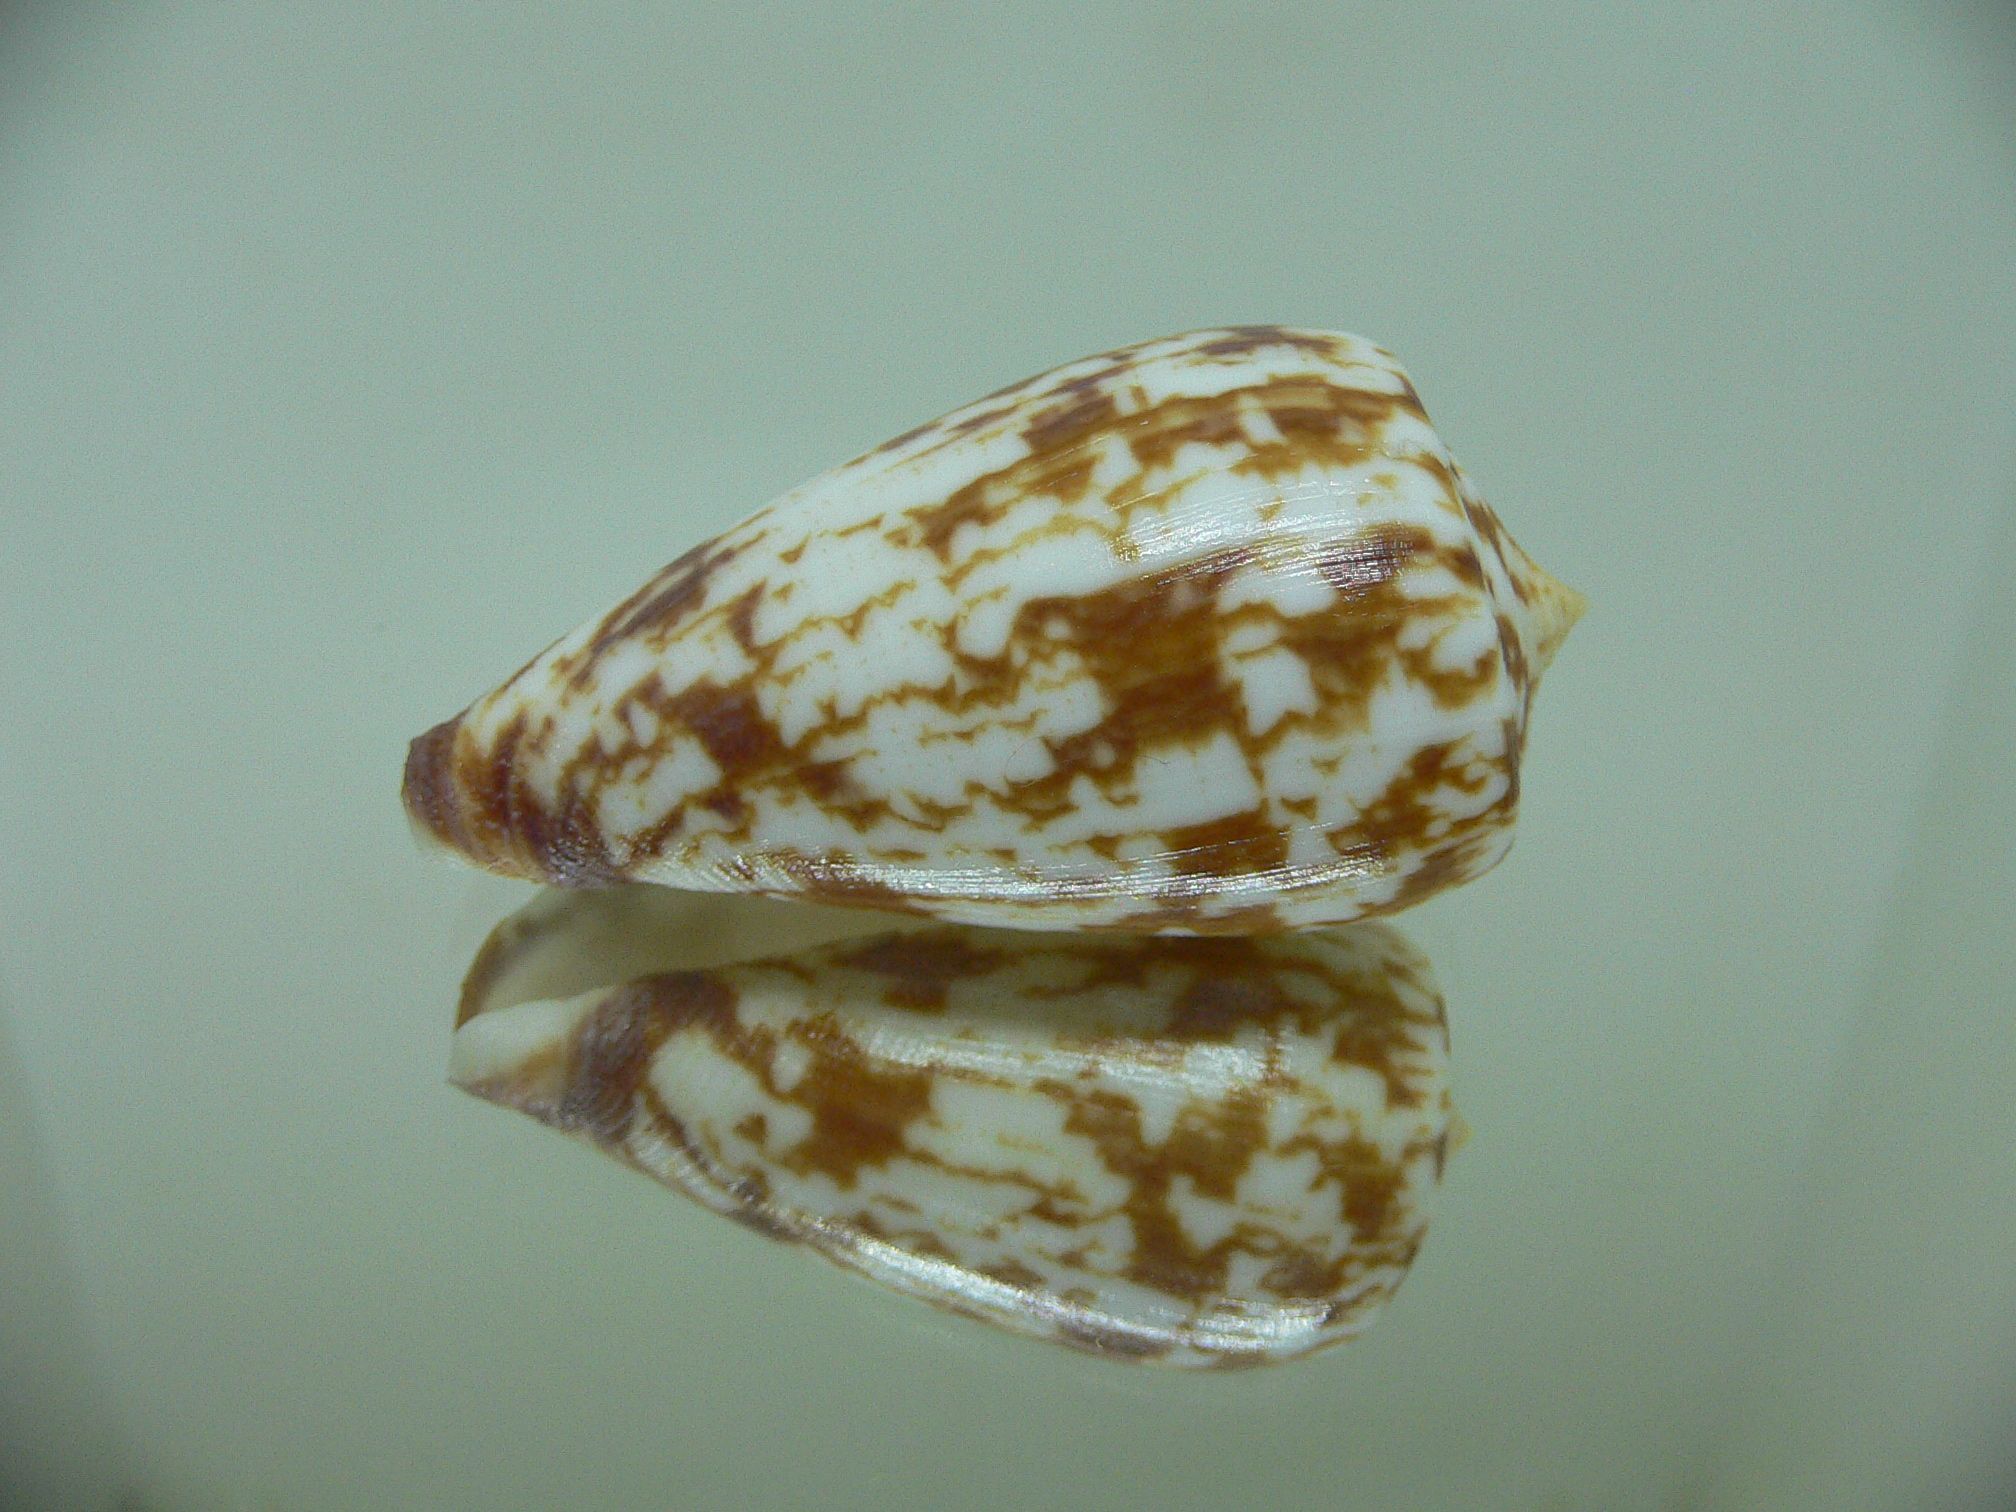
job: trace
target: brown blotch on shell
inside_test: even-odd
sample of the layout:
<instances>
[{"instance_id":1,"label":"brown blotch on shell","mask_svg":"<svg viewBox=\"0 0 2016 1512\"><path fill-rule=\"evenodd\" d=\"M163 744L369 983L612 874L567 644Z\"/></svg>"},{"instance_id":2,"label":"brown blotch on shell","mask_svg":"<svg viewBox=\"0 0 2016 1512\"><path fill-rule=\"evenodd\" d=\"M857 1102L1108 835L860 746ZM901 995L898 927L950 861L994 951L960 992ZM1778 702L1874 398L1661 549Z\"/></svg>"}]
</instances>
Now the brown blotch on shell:
<instances>
[{"instance_id":1,"label":"brown blotch on shell","mask_svg":"<svg viewBox=\"0 0 2016 1512\"><path fill-rule=\"evenodd\" d=\"M605 1146L620 1147L626 1141L652 1060L669 1035L690 1024L703 1022L720 1034L735 1022L736 993L721 977L709 972L681 972L642 979L612 994L581 1020L569 1044L566 1088L554 1120L557 1127L591 1137Z\"/></svg>"},{"instance_id":2,"label":"brown blotch on shell","mask_svg":"<svg viewBox=\"0 0 2016 1512\"><path fill-rule=\"evenodd\" d=\"M976 946L967 935L940 931L882 936L835 956L836 964L873 973L889 979L882 996L888 1005L920 1012L935 1012L945 1008L947 988L957 980L983 976L1001 969L1007 958L1002 950Z\"/></svg>"},{"instance_id":3,"label":"brown blotch on shell","mask_svg":"<svg viewBox=\"0 0 2016 1512\"><path fill-rule=\"evenodd\" d=\"M1227 327L1224 335L1200 344L1196 349L1203 355L1228 360L1243 360L1271 348L1285 347L1303 351L1326 360L1334 359L1339 353L1339 343L1327 334L1271 325Z\"/></svg>"},{"instance_id":4,"label":"brown blotch on shell","mask_svg":"<svg viewBox=\"0 0 2016 1512\"><path fill-rule=\"evenodd\" d=\"M1180 1116L1167 1141L1155 1146L1142 1136L1139 1107L1124 1094L1045 1083L1042 1090L1066 1104L1065 1130L1093 1141L1103 1165L1126 1184L1122 1210L1132 1229L1135 1244L1124 1273L1128 1279L1193 1303L1223 1290L1230 1258L1239 1241L1238 1230L1204 1249L1190 1243L1170 1201L1171 1183L1182 1174L1208 1195L1226 1196L1266 1141L1264 1110L1254 1097L1238 1097L1221 1109L1189 1108Z\"/></svg>"},{"instance_id":5,"label":"brown blotch on shell","mask_svg":"<svg viewBox=\"0 0 2016 1512\"><path fill-rule=\"evenodd\" d=\"M1098 431L1111 425L1119 414L1114 396L1097 388L1095 381L1088 379L1065 391L1061 404L1036 416L1023 428L1022 435L1034 454L1057 451L1080 443Z\"/></svg>"},{"instance_id":6,"label":"brown blotch on shell","mask_svg":"<svg viewBox=\"0 0 2016 1512\"><path fill-rule=\"evenodd\" d=\"M520 748L529 741L527 715L515 714L485 752L469 735L461 715L416 738L409 749L402 787L407 809L416 826L439 842L498 872L547 880L562 886L607 885L624 879L601 834L592 798L567 787L559 804L546 804L528 782L520 763Z\"/></svg>"},{"instance_id":7,"label":"brown blotch on shell","mask_svg":"<svg viewBox=\"0 0 2016 1512\"><path fill-rule=\"evenodd\" d=\"M788 1092L778 1088L767 1066L762 1069L770 1093L811 1113L813 1125L805 1137L776 1156L780 1164L796 1172L820 1171L843 1189L852 1188L862 1167L882 1165L905 1151L907 1126L929 1112L933 1073L892 1067L874 1061L842 1028L815 1020L797 1038L812 1051L812 1064Z\"/></svg>"},{"instance_id":8,"label":"brown blotch on shell","mask_svg":"<svg viewBox=\"0 0 2016 1512\"><path fill-rule=\"evenodd\" d=\"M610 646L630 636L645 633L666 636L703 607L712 578L721 568L762 540L762 535L732 545L713 540L692 548L655 575L645 586L605 615L586 645L562 668L576 687L584 686L593 667Z\"/></svg>"}]
</instances>

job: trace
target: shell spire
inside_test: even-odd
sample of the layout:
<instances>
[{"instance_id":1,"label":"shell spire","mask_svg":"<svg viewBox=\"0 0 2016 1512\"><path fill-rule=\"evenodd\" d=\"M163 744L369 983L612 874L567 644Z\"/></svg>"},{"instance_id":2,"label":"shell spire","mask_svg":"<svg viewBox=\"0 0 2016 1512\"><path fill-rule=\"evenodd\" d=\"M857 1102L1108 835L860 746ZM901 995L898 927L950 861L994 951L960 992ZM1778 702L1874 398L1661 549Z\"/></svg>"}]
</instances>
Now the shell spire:
<instances>
[{"instance_id":1,"label":"shell spire","mask_svg":"<svg viewBox=\"0 0 2016 1512\"><path fill-rule=\"evenodd\" d=\"M1510 848L1530 693L1582 604L1520 551L1460 473L1396 359L1362 337L1273 326L1174 336L1075 362L967 406L814 479L678 561L411 748L404 799L419 831L491 871L574 886L629 880L895 910L978 924L1179 934L1262 934L1392 912L1484 872Z\"/></svg>"}]
</instances>

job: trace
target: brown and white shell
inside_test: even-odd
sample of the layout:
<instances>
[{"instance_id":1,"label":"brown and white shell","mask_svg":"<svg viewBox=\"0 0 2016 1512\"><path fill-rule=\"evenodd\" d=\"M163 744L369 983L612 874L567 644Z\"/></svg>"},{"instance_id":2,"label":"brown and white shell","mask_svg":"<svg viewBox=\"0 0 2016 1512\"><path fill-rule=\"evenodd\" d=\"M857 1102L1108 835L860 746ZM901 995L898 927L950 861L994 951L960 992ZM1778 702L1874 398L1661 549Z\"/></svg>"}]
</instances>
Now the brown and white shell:
<instances>
[{"instance_id":1,"label":"brown and white shell","mask_svg":"<svg viewBox=\"0 0 2016 1512\"><path fill-rule=\"evenodd\" d=\"M955 411L807 484L687 555L411 748L404 798L420 832L495 872L570 885L632 880L898 910L981 924L1176 934L1259 934L1395 911L1489 869L1510 847L1534 685L1581 605L1515 546L1431 428L1411 382L1391 354L1353 335L1252 326L1175 336L1076 362Z\"/></svg>"},{"instance_id":2,"label":"brown and white shell","mask_svg":"<svg viewBox=\"0 0 2016 1512\"><path fill-rule=\"evenodd\" d=\"M922 426L802 487L684 557L449 722L412 742L404 796L417 830L492 871L565 885L638 881L894 909L971 923L1161 933L1264 933L1394 911L1491 868L1511 845L1521 756L1536 679L1582 605L1515 545L1440 443L1397 360L1357 336L1250 326L1169 338L1064 366Z\"/></svg>"},{"instance_id":3,"label":"brown and white shell","mask_svg":"<svg viewBox=\"0 0 2016 1512\"><path fill-rule=\"evenodd\" d=\"M939 926L862 935L859 915L639 887L548 894L499 928L471 971L453 1049L452 1078L461 1087L579 1137L762 1234L803 1245L852 1271L959 1313L1110 1357L1196 1367L1253 1365L1290 1358L1358 1334L1376 1318L1416 1254L1450 1134L1446 1022L1426 961L1385 924L1362 924L1267 938L1170 940ZM756 939L798 945L759 959L701 966Z\"/></svg>"}]
</instances>

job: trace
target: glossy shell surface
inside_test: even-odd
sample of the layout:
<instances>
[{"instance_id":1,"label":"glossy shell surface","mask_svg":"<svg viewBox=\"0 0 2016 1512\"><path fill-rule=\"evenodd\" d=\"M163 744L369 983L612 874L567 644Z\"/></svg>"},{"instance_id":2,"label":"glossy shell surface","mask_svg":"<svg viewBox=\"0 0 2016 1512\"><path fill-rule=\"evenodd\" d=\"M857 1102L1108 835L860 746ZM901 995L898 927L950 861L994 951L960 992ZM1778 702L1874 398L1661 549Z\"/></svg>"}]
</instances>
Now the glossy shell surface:
<instances>
[{"instance_id":1,"label":"glossy shell surface","mask_svg":"<svg viewBox=\"0 0 2016 1512\"><path fill-rule=\"evenodd\" d=\"M1425 960L1386 925L1364 924L1263 939L1156 940L937 926L832 939L761 959L651 972L651 963L691 959L697 942L732 952L719 916L660 888L548 894L500 928L472 971L453 1048L452 1079L465 1089L584 1139L725 1215L915 1297L1028 1334L1108 1356L1196 1368L1282 1361L1359 1333L1379 1314L1422 1242L1425 1197L1439 1179L1451 1122L1444 1012ZM835 932L822 920L759 918L747 937L795 928L804 939Z\"/></svg>"},{"instance_id":2,"label":"glossy shell surface","mask_svg":"<svg viewBox=\"0 0 2016 1512\"><path fill-rule=\"evenodd\" d=\"M1580 605L1515 546L1432 430L1408 376L1386 351L1350 335L1265 327L1201 331L1082 360L979 401L817 478L682 558L411 749L404 794L419 831L493 871L573 886L631 880L885 908L980 924L1181 934L1264 934L1394 911L1484 872L1510 847L1533 687Z\"/></svg>"}]
</instances>

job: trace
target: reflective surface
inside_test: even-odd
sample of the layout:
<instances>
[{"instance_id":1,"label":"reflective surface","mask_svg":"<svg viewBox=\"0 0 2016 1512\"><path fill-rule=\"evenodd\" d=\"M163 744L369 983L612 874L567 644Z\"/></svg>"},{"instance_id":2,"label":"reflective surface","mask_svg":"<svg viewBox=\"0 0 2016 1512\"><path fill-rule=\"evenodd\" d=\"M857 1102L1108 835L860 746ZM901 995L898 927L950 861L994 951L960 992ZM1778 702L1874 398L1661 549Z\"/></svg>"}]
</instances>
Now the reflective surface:
<instances>
[{"instance_id":1,"label":"reflective surface","mask_svg":"<svg viewBox=\"0 0 2016 1512\"><path fill-rule=\"evenodd\" d=\"M1984 551L2011 490L2016 214L2006 46L1954 7L1835 3L1778 18L1757 7L1199 5L683 12L590 3L562 8L14 7L0 78L0 990L12 1053L0 1219L0 1467L144 1508L1177 1507L1663 1512L1678 1508L1989 1507L2010 1431L2008 918L2008 627L1973 614L2016 575ZM484 935L529 895L417 857L395 797L404 743L649 572L802 479L979 393L1149 333L1267 320L1370 332L1405 357L1448 444L1534 556L1594 603L1548 682L1527 754L1519 846L1491 875L1403 917L1446 989L1467 1146L1404 1287L1361 1340L1277 1370L1203 1376L1113 1368L857 1286L443 1083L458 983Z\"/></svg>"},{"instance_id":2,"label":"reflective surface","mask_svg":"<svg viewBox=\"0 0 2016 1512\"><path fill-rule=\"evenodd\" d=\"M768 1238L804 1246L850 1271L956 1313L1116 1361L1218 1369L1279 1363L1356 1336L1373 1323L1416 1256L1453 1136L1445 1011L1426 960L1389 926L1368 923L1259 938L1172 939L932 926L890 931L890 920L857 915L852 935L791 950L785 940L826 934L835 912L629 886L545 894L492 932L465 982L449 1078L463 1089L579 1138ZM637 1255L648 1269L677 1259Z\"/></svg>"}]
</instances>

